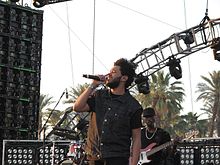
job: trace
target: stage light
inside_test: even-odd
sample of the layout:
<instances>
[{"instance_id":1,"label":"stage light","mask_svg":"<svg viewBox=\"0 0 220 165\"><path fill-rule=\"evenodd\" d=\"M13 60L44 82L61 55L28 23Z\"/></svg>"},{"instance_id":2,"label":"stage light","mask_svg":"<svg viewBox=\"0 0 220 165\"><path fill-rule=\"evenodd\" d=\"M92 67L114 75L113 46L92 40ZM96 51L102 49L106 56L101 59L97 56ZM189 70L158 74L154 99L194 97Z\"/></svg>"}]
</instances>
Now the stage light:
<instances>
[{"instance_id":1,"label":"stage light","mask_svg":"<svg viewBox=\"0 0 220 165\"><path fill-rule=\"evenodd\" d=\"M181 36L184 41L185 44L188 45L192 44L194 42L194 38L193 37L192 32L187 32L185 35Z\"/></svg>"},{"instance_id":2,"label":"stage light","mask_svg":"<svg viewBox=\"0 0 220 165\"><path fill-rule=\"evenodd\" d=\"M7 156L7 163L12 165L17 164L22 165L24 164L31 165L35 162L33 162L34 156L35 153L33 152L34 148L24 147L25 146L20 146L18 147L12 147L8 148L6 152Z\"/></svg>"},{"instance_id":3,"label":"stage light","mask_svg":"<svg viewBox=\"0 0 220 165\"><path fill-rule=\"evenodd\" d=\"M205 147L201 148L200 153L201 151L201 165L209 163L214 163L212 164L220 165L220 158L219 154L220 148L219 146L203 146Z\"/></svg>"},{"instance_id":4,"label":"stage light","mask_svg":"<svg viewBox=\"0 0 220 165\"><path fill-rule=\"evenodd\" d=\"M220 139L213 139L197 138L191 139L193 140L183 142L181 145L181 142L177 148L178 149L180 153L180 164L183 165L187 165L187 164L191 165L195 164L206 165L220 165L220 140L219 142Z\"/></svg>"},{"instance_id":5,"label":"stage light","mask_svg":"<svg viewBox=\"0 0 220 165\"><path fill-rule=\"evenodd\" d=\"M211 47L213 50L214 59L220 61L220 37L213 39Z\"/></svg>"},{"instance_id":6,"label":"stage light","mask_svg":"<svg viewBox=\"0 0 220 165\"><path fill-rule=\"evenodd\" d=\"M181 159L180 164L183 165L190 165L194 163L194 149L192 148L186 147L182 147L184 148L179 148L181 156L180 159Z\"/></svg>"},{"instance_id":7,"label":"stage light","mask_svg":"<svg viewBox=\"0 0 220 165\"><path fill-rule=\"evenodd\" d=\"M33 2L33 6L37 8L40 8L48 4L48 1L46 0L34 0Z\"/></svg>"},{"instance_id":8,"label":"stage light","mask_svg":"<svg viewBox=\"0 0 220 165\"><path fill-rule=\"evenodd\" d=\"M170 56L169 59L169 60L167 64L168 67L169 65L169 69L171 76L176 77L174 78L178 79L182 78L182 70L180 64L181 61L180 60L175 58L174 56Z\"/></svg>"},{"instance_id":9,"label":"stage light","mask_svg":"<svg viewBox=\"0 0 220 165\"><path fill-rule=\"evenodd\" d=\"M35 164L42 165L46 165L59 164L59 162L63 161L67 158L68 146L70 143L70 141L60 141L52 142L44 141L46 142L41 141L29 140L18 140L20 141L12 140L4 140L3 143L4 148L3 153L3 161L5 165L37 165Z\"/></svg>"},{"instance_id":10,"label":"stage light","mask_svg":"<svg viewBox=\"0 0 220 165\"><path fill-rule=\"evenodd\" d=\"M141 76L143 75L139 76L135 79L135 82L137 85L139 93L148 94L150 93L150 89L148 81L149 80L147 76Z\"/></svg>"},{"instance_id":11,"label":"stage light","mask_svg":"<svg viewBox=\"0 0 220 165\"><path fill-rule=\"evenodd\" d=\"M53 149L52 145L51 147L47 147L40 149L39 154L39 163L40 165L49 164L49 163L52 164L52 159L54 159L54 163L57 164L59 161L64 160L65 155L65 151L64 148L56 147Z\"/></svg>"},{"instance_id":12,"label":"stage light","mask_svg":"<svg viewBox=\"0 0 220 165\"><path fill-rule=\"evenodd\" d=\"M10 1L15 3L20 1L18 0L10 0Z\"/></svg>"}]
</instances>

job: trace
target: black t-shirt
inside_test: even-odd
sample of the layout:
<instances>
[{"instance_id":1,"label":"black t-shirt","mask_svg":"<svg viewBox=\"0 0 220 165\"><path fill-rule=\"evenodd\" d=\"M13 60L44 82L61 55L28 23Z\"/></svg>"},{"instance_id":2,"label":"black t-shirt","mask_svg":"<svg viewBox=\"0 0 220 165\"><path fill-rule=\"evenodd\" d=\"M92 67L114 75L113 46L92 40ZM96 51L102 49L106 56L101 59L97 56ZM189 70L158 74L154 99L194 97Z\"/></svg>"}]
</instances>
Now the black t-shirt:
<instances>
[{"instance_id":1,"label":"black t-shirt","mask_svg":"<svg viewBox=\"0 0 220 165\"><path fill-rule=\"evenodd\" d=\"M99 136L98 135L96 139L88 135L87 141L89 141L92 146L99 138L99 140L101 155L103 158L118 157L129 157L130 153L131 138L132 134L132 129L134 129L142 127L141 119L141 115L143 110L141 106L136 99L131 96L129 91L122 95L113 95L107 90L97 90L87 101L89 107L91 112L95 114L96 118L96 124ZM95 127L89 127L91 130ZM93 130L89 132L94 132Z\"/></svg>"},{"instance_id":2,"label":"black t-shirt","mask_svg":"<svg viewBox=\"0 0 220 165\"><path fill-rule=\"evenodd\" d=\"M140 113L141 112L137 111L132 118L131 123L131 127L132 129L139 128L141 125L139 119ZM90 96L90 97L87 101L88 104L90 108L90 111L95 112L95 98L94 96ZM115 98L120 97L120 95L115 95L111 93L110 94L112 98Z\"/></svg>"}]
</instances>

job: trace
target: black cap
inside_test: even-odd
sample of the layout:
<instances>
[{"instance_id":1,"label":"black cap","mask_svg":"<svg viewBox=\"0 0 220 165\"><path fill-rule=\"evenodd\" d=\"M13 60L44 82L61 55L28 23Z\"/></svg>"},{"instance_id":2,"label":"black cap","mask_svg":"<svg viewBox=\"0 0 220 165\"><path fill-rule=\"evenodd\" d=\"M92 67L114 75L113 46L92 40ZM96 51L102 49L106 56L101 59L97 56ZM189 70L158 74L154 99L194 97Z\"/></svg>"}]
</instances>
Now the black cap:
<instances>
[{"instance_id":1,"label":"black cap","mask_svg":"<svg viewBox=\"0 0 220 165\"><path fill-rule=\"evenodd\" d=\"M155 110L153 108L149 107L150 108L145 108L143 111L143 117L151 117L155 116Z\"/></svg>"}]
</instances>

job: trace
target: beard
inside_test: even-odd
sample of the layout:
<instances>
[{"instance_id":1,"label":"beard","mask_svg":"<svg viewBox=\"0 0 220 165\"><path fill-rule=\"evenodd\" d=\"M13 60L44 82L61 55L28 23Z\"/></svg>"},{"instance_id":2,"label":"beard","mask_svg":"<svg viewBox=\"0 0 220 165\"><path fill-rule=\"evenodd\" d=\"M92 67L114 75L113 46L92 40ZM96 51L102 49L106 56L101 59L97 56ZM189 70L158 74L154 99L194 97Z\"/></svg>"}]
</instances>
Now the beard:
<instances>
[{"instance_id":1,"label":"beard","mask_svg":"<svg viewBox=\"0 0 220 165\"><path fill-rule=\"evenodd\" d=\"M156 126L155 121L154 119L149 119L146 123L147 127L150 128L154 128Z\"/></svg>"},{"instance_id":2,"label":"beard","mask_svg":"<svg viewBox=\"0 0 220 165\"><path fill-rule=\"evenodd\" d=\"M155 128L155 124L153 123L148 123L146 124L148 128L151 128L149 129Z\"/></svg>"},{"instance_id":3,"label":"beard","mask_svg":"<svg viewBox=\"0 0 220 165\"><path fill-rule=\"evenodd\" d=\"M107 84L106 84L109 88L113 89L118 87L120 83L120 80L122 76L114 78L111 82L107 82Z\"/></svg>"}]
</instances>

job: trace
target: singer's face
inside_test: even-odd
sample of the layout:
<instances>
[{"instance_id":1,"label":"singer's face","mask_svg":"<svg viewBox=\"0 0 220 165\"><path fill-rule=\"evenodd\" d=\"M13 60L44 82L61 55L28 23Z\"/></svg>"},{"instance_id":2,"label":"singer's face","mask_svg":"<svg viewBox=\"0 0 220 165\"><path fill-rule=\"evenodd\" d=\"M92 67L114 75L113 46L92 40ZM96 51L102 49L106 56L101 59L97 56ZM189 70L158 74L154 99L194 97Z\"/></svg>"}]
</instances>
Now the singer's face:
<instances>
[{"instance_id":1,"label":"singer's face","mask_svg":"<svg viewBox=\"0 0 220 165\"><path fill-rule=\"evenodd\" d=\"M118 66L114 66L110 71L110 72L107 77L106 80L106 85L111 88L117 88L119 86L121 79L122 75L121 74L120 67Z\"/></svg>"}]
</instances>

